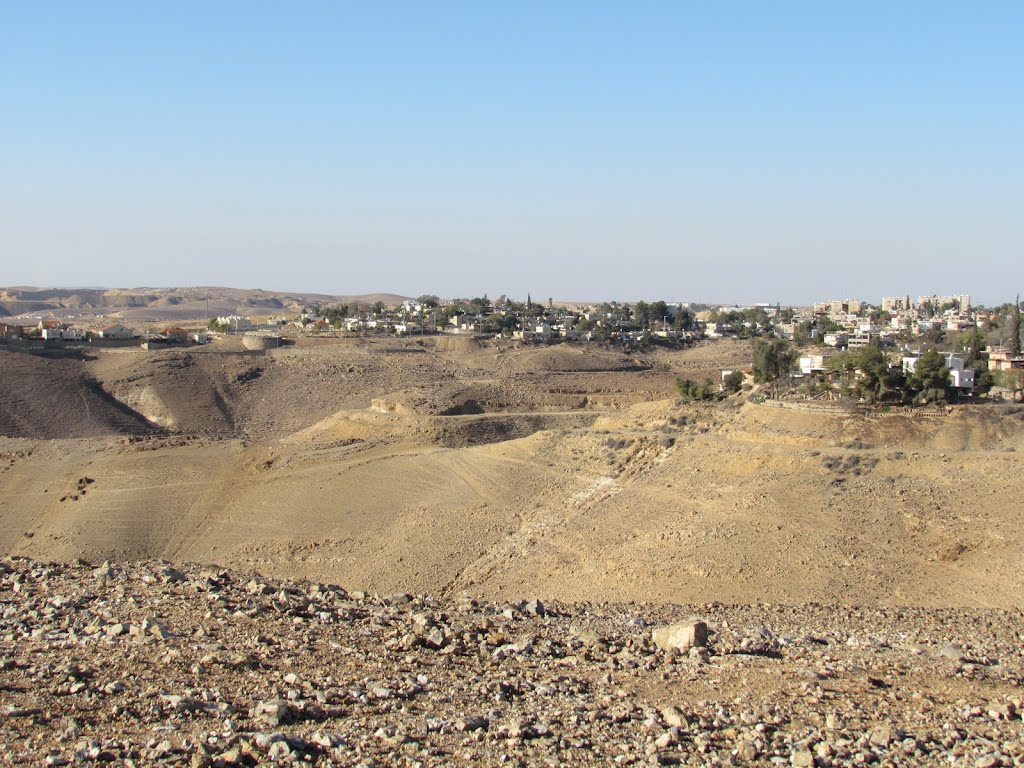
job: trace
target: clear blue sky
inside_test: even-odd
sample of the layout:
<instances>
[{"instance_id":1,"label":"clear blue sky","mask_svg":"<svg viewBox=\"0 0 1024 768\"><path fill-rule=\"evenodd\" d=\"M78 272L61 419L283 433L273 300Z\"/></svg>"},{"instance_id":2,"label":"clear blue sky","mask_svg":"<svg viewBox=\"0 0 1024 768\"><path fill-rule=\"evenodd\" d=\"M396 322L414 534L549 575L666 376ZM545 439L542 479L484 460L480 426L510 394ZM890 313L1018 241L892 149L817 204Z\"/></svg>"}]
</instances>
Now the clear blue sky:
<instances>
[{"instance_id":1,"label":"clear blue sky","mask_svg":"<svg viewBox=\"0 0 1024 768\"><path fill-rule=\"evenodd\" d=\"M1004 302L1021 287L1024 239L1024 2L820 2L605 2L601 0L542 2L106 2L0 1L0 285L222 285L349 294L376 291L572 299L760 300L793 303L850 296L877 302L882 294L970 292L978 302Z\"/></svg>"}]
</instances>

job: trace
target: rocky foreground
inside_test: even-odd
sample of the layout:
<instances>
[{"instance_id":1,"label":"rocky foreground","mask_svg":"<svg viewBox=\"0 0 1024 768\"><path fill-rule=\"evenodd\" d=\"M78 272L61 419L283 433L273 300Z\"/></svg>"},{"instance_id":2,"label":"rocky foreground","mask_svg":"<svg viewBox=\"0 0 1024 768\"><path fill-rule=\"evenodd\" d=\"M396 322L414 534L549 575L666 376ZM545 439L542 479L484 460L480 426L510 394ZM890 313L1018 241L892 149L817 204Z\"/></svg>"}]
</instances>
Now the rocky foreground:
<instances>
[{"instance_id":1,"label":"rocky foreground","mask_svg":"<svg viewBox=\"0 0 1024 768\"><path fill-rule=\"evenodd\" d=\"M299 765L597 764L728 765L1024 765L1022 616L1018 611L870 609L824 606L741 606L563 605L526 601L503 605L405 595L372 596L334 586L161 562L69 565L0 558L0 764L82 765L86 764L220 766L289 763ZM704 647L660 649L653 630L695 615L711 629Z\"/></svg>"}]
</instances>

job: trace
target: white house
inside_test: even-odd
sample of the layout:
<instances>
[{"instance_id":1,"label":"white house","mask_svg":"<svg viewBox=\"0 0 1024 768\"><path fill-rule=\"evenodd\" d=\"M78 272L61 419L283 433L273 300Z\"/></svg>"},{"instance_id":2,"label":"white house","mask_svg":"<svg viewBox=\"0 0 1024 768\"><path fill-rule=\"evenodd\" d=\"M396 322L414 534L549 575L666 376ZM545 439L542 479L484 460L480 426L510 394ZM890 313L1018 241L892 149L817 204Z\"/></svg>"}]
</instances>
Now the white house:
<instances>
[{"instance_id":1,"label":"white house","mask_svg":"<svg viewBox=\"0 0 1024 768\"><path fill-rule=\"evenodd\" d=\"M799 368L802 374L807 375L817 372L822 372L826 370L825 363L827 358L823 355L808 355L800 357L799 362Z\"/></svg>"},{"instance_id":2,"label":"white house","mask_svg":"<svg viewBox=\"0 0 1024 768\"><path fill-rule=\"evenodd\" d=\"M119 324L115 324L101 329L97 332L97 337L105 339L130 339L134 337L134 333L133 329L127 327Z\"/></svg>"},{"instance_id":3,"label":"white house","mask_svg":"<svg viewBox=\"0 0 1024 768\"><path fill-rule=\"evenodd\" d=\"M831 333L825 334L823 341L825 345L835 347L843 347L847 345L849 337L847 333L843 332L838 333Z\"/></svg>"},{"instance_id":4,"label":"white house","mask_svg":"<svg viewBox=\"0 0 1024 768\"><path fill-rule=\"evenodd\" d=\"M229 330L234 331L249 330L254 327L252 322L248 317L244 317L237 315L230 315L226 316L221 316L217 317L217 323L222 326L227 326Z\"/></svg>"},{"instance_id":5,"label":"white house","mask_svg":"<svg viewBox=\"0 0 1024 768\"><path fill-rule=\"evenodd\" d=\"M78 341L84 339L84 332L78 328L62 328L58 326L56 327L44 327L41 331L41 338L45 340L55 340Z\"/></svg>"},{"instance_id":6,"label":"white house","mask_svg":"<svg viewBox=\"0 0 1024 768\"><path fill-rule=\"evenodd\" d=\"M779 323L775 325L776 332L783 338L791 340L795 337L798 325L795 321L788 323Z\"/></svg>"},{"instance_id":7,"label":"white house","mask_svg":"<svg viewBox=\"0 0 1024 768\"><path fill-rule=\"evenodd\" d=\"M869 346L872 342L878 338L878 334L874 333L869 333L857 332L850 336L847 341L847 347L850 349L856 349Z\"/></svg>"},{"instance_id":8,"label":"white house","mask_svg":"<svg viewBox=\"0 0 1024 768\"><path fill-rule=\"evenodd\" d=\"M953 387L960 389L973 390L975 386L975 371L971 369L950 369L950 379Z\"/></svg>"},{"instance_id":9,"label":"white house","mask_svg":"<svg viewBox=\"0 0 1024 768\"><path fill-rule=\"evenodd\" d=\"M964 390L973 390L975 386L975 373L973 369L966 368L963 355L956 353L946 353L944 357L944 363L949 371L949 380L952 387ZM919 356L905 356L902 361L902 366L904 373L911 373L915 371Z\"/></svg>"}]
</instances>

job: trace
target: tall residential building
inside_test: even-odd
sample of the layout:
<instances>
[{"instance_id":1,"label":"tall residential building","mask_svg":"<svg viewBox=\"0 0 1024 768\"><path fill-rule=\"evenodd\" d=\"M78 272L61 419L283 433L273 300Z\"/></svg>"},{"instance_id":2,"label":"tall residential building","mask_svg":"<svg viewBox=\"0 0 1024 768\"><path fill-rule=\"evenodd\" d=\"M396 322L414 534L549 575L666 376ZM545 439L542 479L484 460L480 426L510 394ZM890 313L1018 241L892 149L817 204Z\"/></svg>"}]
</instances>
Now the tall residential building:
<instances>
[{"instance_id":1,"label":"tall residential building","mask_svg":"<svg viewBox=\"0 0 1024 768\"><path fill-rule=\"evenodd\" d=\"M910 296L907 295L902 297L883 297L881 304L882 311L893 313L903 312L911 310L912 306Z\"/></svg>"},{"instance_id":2,"label":"tall residential building","mask_svg":"<svg viewBox=\"0 0 1024 768\"><path fill-rule=\"evenodd\" d=\"M847 299L843 300L835 300L815 303L813 311L817 314L826 314L832 316L846 315L851 314L856 315L860 313L864 304L861 300Z\"/></svg>"},{"instance_id":3,"label":"tall residential building","mask_svg":"<svg viewBox=\"0 0 1024 768\"><path fill-rule=\"evenodd\" d=\"M929 296L922 296L918 297L918 308L930 307L933 311L937 311L944 306L951 305L955 307L958 311L963 312L970 310L971 304L969 295L965 294L957 295L937 296L933 294Z\"/></svg>"}]
</instances>

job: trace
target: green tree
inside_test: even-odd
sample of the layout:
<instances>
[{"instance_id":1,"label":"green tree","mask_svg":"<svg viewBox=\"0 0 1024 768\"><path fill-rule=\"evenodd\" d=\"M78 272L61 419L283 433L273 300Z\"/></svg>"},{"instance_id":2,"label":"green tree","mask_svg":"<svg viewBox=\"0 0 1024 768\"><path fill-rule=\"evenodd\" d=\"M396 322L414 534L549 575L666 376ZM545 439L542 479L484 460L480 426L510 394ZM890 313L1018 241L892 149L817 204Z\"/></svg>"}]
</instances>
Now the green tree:
<instances>
[{"instance_id":1,"label":"green tree","mask_svg":"<svg viewBox=\"0 0 1024 768\"><path fill-rule=\"evenodd\" d=\"M693 401L716 399L720 396L717 390L708 384L703 384L687 378L676 378L675 385L681 399L688 402Z\"/></svg>"},{"instance_id":2,"label":"green tree","mask_svg":"<svg viewBox=\"0 0 1024 768\"><path fill-rule=\"evenodd\" d=\"M915 365L914 370L908 380L908 384L919 392L916 398L917 402L945 402L949 391L949 370L946 366L944 356L934 350L928 350L919 357Z\"/></svg>"},{"instance_id":3,"label":"green tree","mask_svg":"<svg viewBox=\"0 0 1024 768\"><path fill-rule=\"evenodd\" d=\"M945 341L945 331L939 327L933 327L920 335L923 343L935 346L941 346Z\"/></svg>"},{"instance_id":4,"label":"green tree","mask_svg":"<svg viewBox=\"0 0 1024 768\"><path fill-rule=\"evenodd\" d=\"M959 351L963 352L967 361L972 362L978 359L983 348L983 340L977 325L971 329L958 334L954 340L955 348Z\"/></svg>"},{"instance_id":5,"label":"green tree","mask_svg":"<svg viewBox=\"0 0 1024 768\"><path fill-rule=\"evenodd\" d=\"M648 324L662 324L665 318L670 314L666 302L660 300L654 302L649 305L648 314Z\"/></svg>"},{"instance_id":6,"label":"green tree","mask_svg":"<svg viewBox=\"0 0 1024 768\"><path fill-rule=\"evenodd\" d=\"M638 301L633 307L633 318L635 323L641 328L645 328L648 324L649 318L650 307L645 301Z\"/></svg>"},{"instance_id":7,"label":"green tree","mask_svg":"<svg viewBox=\"0 0 1024 768\"><path fill-rule=\"evenodd\" d=\"M743 321L748 322L756 326L764 327L769 324L770 319L767 313L763 308L755 307L755 308L744 310L740 313Z\"/></svg>"},{"instance_id":8,"label":"green tree","mask_svg":"<svg viewBox=\"0 0 1024 768\"><path fill-rule=\"evenodd\" d=\"M794 332L794 340L797 345L805 345L810 343L812 338L813 324L812 320L808 319L808 320L803 321L796 326Z\"/></svg>"},{"instance_id":9,"label":"green tree","mask_svg":"<svg viewBox=\"0 0 1024 768\"><path fill-rule=\"evenodd\" d=\"M324 312L324 318L330 323L336 327L340 327L345 319L349 316L349 308L347 304L341 304L336 306L327 308Z\"/></svg>"},{"instance_id":10,"label":"green tree","mask_svg":"<svg viewBox=\"0 0 1024 768\"><path fill-rule=\"evenodd\" d=\"M453 316L464 314L464 312L457 304L448 304L439 309L437 319L439 323L447 324Z\"/></svg>"},{"instance_id":11,"label":"green tree","mask_svg":"<svg viewBox=\"0 0 1024 768\"><path fill-rule=\"evenodd\" d=\"M422 295L417 298L417 303L426 308L431 309L438 307L440 301L438 296L434 295Z\"/></svg>"},{"instance_id":12,"label":"green tree","mask_svg":"<svg viewBox=\"0 0 1024 768\"><path fill-rule=\"evenodd\" d=\"M891 365L887 356L876 346L870 345L856 351L841 353L830 358L825 365L828 369L843 374L845 385L850 388L855 395L869 403L891 400L902 400L905 381L901 368Z\"/></svg>"},{"instance_id":13,"label":"green tree","mask_svg":"<svg viewBox=\"0 0 1024 768\"><path fill-rule=\"evenodd\" d=\"M508 314L495 313L486 318L484 325L484 331L510 337L512 332L518 329L519 325L518 319L514 315Z\"/></svg>"},{"instance_id":14,"label":"green tree","mask_svg":"<svg viewBox=\"0 0 1024 768\"><path fill-rule=\"evenodd\" d=\"M790 374L797 360L797 353L791 343L783 339L766 339L756 338L753 342L753 354L754 358L753 367L755 382L771 384L774 395L778 396L778 383L779 379Z\"/></svg>"},{"instance_id":15,"label":"green tree","mask_svg":"<svg viewBox=\"0 0 1024 768\"><path fill-rule=\"evenodd\" d=\"M673 327L678 331L688 331L693 329L695 322L695 316L690 310L681 308L677 312L673 320Z\"/></svg>"},{"instance_id":16,"label":"green tree","mask_svg":"<svg viewBox=\"0 0 1024 768\"><path fill-rule=\"evenodd\" d=\"M597 338L603 341L609 341L612 337L612 327L607 321L596 323L592 330Z\"/></svg>"},{"instance_id":17,"label":"green tree","mask_svg":"<svg viewBox=\"0 0 1024 768\"><path fill-rule=\"evenodd\" d=\"M842 326L837 323L827 316L821 316L817 318L817 327L822 335L836 332L842 330Z\"/></svg>"},{"instance_id":18,"label":"green tree","mask_svg":"<svg viewBox=\"0 0 1024 768\"><path fill-rule=\"evenodd\" d=\"M733 393L738 392L742 386L744 378L742 371L736 370L723 377L723 385L726 392Z\"/></svg>"},{"instance_id":19,"label":"green tree","mask_svg":"<svg viewBox=\"0 0 1024 768\"><path fill-rule=\"evenodd\" d=\"M876 346L870 345L858 351L854 357L853 361L860 373L855 385L856 393L869 404L899 397L905 380L901 369L890 365L887 356Z\"/></svg>"},{"instance_id":20,"label":"green tree","mask_svg":"<svg viewBox=\"0 0 1024 768\"><path fill-rule=\"evenodd\" d=\"M846 384L851 384L858 364L855 354L847 351L835 355L827 360L825 366L828 369L844 375Z\"/></svg>"}]
</instances>

